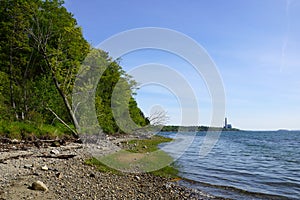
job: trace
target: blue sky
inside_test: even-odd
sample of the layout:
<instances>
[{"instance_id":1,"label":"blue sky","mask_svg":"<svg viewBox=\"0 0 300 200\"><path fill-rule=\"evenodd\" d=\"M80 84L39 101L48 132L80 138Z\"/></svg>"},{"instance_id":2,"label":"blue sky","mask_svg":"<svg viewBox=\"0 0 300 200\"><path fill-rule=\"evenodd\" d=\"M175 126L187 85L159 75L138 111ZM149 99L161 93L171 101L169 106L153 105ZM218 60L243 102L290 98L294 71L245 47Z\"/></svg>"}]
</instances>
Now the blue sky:
<instances>
[{"instance_id":1,"label":"blue sky","mask_svg":"<svg viewBox=\"0 0 300 200\"><path fill-rule=\"evenodd\" d=\"M263 130L286 129L300 129L300 4L300 0L230 0L226 1L218 0L191 0L187 1L161 0L146 1L140 0L119 1L113 0L66 0L65 7L72 13L82 28L86 39L95 46L111 36L130 29L148 27L158 27L172 29L190 37L200 44L208 53L215 63L223 81L226 97L226 115L233 126L243 129ZM137 66L147 63L158 63L169 66L179 73L188 81L197 96L199 113L199 125L210 125L212 107L209 93L201 76L197 75L189 64L177 56L165 52L154 50L142 50L123 56L121 64L128 73ZM169 124L181 124L180 104L170 91L157 85L148 85L140 89L136 98L140 106L147 116L153 106L159 105L167 111L170 117Z\"/></svg>"}]
</instances>

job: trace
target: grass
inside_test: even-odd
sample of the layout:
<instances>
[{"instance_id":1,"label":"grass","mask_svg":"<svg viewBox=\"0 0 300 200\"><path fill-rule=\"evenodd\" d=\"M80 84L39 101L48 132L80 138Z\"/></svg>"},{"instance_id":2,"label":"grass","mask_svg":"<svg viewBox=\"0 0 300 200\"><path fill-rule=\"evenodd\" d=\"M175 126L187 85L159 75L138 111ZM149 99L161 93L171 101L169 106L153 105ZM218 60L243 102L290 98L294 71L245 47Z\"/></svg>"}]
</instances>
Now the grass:
<instances>
[{"instance_id":1,"label":"grass","mask_svg":"<svg viewBox=\"0 0 300 200\"><path fill-rule=\"evenodd\" d=\"M123 171L129 171L135 168L139 168L140 171L149 173L160 176L171 178L177 178L178 170L172 165L173 159L169 155L158 148L159 144L172 141L172 139L156 135L148 139L137 139L129 141L125 145L124 149L113 154L98 158L92 158L85 161L85 164L95 166L99 171L107 173L119 174ZM61 124L50 125L44 124L37 125L33 123L0 121L0 136L12 139L25 140L33 140L37 138L49 139L53 139L57 137L63 137L70 136L69 130Z\"/></svg>"},{"instance_id":2,"label":"grass","mask_svg":"<svg viewBox=\"0 0 300 200\"><path fill-rule=\"evenodd\" d=\"M122 173L119 171L109 167L106 165L105 165L97 159L93 157L94 158L91 158L87 160L85 160L85 163L86 165L95 166L97 169L98 170L105 173L109 173L116 174L120 175Z\"/></svg>"},{"instance_id":3,"label":"grass","mask_svg":"<svg viewBox=\"0 0 300 200\"><path fill-rule=\"evenodd\" d=\"M149 173L158 176L170 178L178 178L178 171L172 163L173 161L172 157L163 151L159 150L158 145L165 142L171 142L172 139L159 136L154 136L150 139L134 140L129 141L127 145L125 145L125 149L109 155L97 158L93 158L86 160L85 164L96 166L96 168L102 172L108 173L119 174L123 172L132 172L132 170L137 169L142 172Z\"/></svg>"},{"instance_id":4,"label":"grass","mask_svg":"<svg viewBox=\"0 0 300 200\"><path fill-rule=\"evenodd\" d=\"M135 153L140 153L153 152L159 150L158 145L162 143L169 142L173 141L172 140L171 138L162 137L162 136L155 135L148 139L144 139L140 140L136 139L137 140L131 140L128 142L128 146L126 149L127 151Z\"/></svg>"},{"instance_id":5,"label":"grass","mask_svg":"<svg viewBox=\"0 0 300 200\"><path fill-rule=\"evenodd\" d=\"M93 157L94 158L87 159L85 162L86 165L95 166L97 170L104 173L108 173L120 175L124 174L120 171L110 167L104 164L100 161L97 159ZM178 173L179 171L174 167L176 166L170 165L172 166L167 166L158 170L150 172L149 173L154 175L157 176L163 177L176 179L179 178Z\"/></svg>"},{"instance_id":6,"label":"grass","mask_svg":"<svg viewBox=\"0 0 300 200\"><path fill-rule=\"evenodd\" d=\"M156 176L159 176L168 178L172 178L174 179L179 178L178 174L179 172L177 168L176 170L176 167L172 165L168 165L170 166L167 166L158 170L150 172L152 174Z\"/></svg>"},{"instance_id":7,"label":"grass","mask_svg":"<svg viewBox=\"0 0 300 200\"><path fill-rule=\"evenodd\" d=\"M0 136L12 139L25 140L32 140L36 138L51 139L58 137L66 136L70 136L70 131L61 124L57 124L53 125L42 124L38 125L33 123L19 122L14 122L0 121Z\"/></svg>"}]
</instances>

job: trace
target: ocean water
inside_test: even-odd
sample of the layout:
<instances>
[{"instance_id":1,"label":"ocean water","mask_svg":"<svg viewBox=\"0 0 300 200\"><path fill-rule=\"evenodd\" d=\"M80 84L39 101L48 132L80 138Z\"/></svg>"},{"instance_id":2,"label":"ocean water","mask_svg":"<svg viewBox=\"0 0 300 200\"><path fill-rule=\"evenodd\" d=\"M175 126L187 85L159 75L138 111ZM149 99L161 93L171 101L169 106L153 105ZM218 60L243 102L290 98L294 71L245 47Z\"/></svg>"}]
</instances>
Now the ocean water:
<instances>
[{"instance_id":1,"label":"ocean water","mask_svg":"<svg viewBox=\"0 0 300 200\"><path fill-rule=\"evenodd\" d=\"M209 154L203 158L199 157L199 149L207 132L201 132L196 134L191 145L189 146L181 157L174 162L180 171L180 175L190 181L184 180L179 183L188 187L197 188L216 196L232 199L300 199L300 131L266 131L262 132L254 131L239 131L237 132L222 132L222 133L217 143ZM170 148L166 150L169 154L175 156L177 148ZM169 137L174 137L176 133L169 133L163 132L159 134ZM186 137L191 137L188 133Z\"/></svg>"}]
</instances>

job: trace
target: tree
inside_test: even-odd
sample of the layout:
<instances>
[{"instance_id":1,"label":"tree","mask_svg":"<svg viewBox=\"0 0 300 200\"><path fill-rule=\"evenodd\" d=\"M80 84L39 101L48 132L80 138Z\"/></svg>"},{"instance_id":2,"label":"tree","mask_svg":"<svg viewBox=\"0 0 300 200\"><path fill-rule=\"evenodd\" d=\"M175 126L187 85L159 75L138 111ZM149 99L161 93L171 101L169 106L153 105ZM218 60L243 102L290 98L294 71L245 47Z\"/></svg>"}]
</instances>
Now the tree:
<instances>
[{"instance_id":1,"label":"tree","mask_svg":"<svg viewBox=\"0 0 300 200\"><path fill-rule=\"evenodd\" d=\"M133 97L133 90L136 86L136 82L129 76L122 69L118 62L111 59L107 53L98 49L93 49L83 63L83 69L78 77L85 77L78 81L76 91L79 96L75 99L80 99L74 105L81 105L77 113L80 113L80 120L86 128L90 121L88 118L92 111L84 107L83 102L91 103L95 103L96 107L96 116L103 131L107 133L121 133L125 132L128 133L136 127L136 125L143 126L147 124L147 121L139 108ZM94 86L98 81L98 85ZM94 98L96 102L93 102ZM89 126L93 126L91 123Z\"/></svg>"},{"instance_id":2,"label":"tree","mask_svg":"<svg viewBox=\"0 0 300 200\"><path fill-rule=\"evenodd\" d=\"M8 92L9 91L5 89L8 88L9 88L9 78L7 74L3 72L0 71L0 111L1 115L0 116L0 120L6 119L4 120L6 120L10 118L10 108L6 105L10 103L7 102L7 97L9 96Z\"/></svg>"},{"instance_id":3,"label":"tree","mask_svg":"<svg viewBox=\"0 0 300 200\"><path fill-rule=\"evenodd\" d=\"M131 117L135 123L142 126L148 123L133 97L133 89L136 83L123 71L118 61L113 61L106 52L99 50L92 50L90 46L83 36L81 29L72 15L63 6L63 0L0 0L0 7L0 111L1 113L0 120L23 121L37 124L44 123L52 123L56 118L71 130L74 136L78 138L79 123L76 117L76 106L71 108L72 94L76 78L82 64L106 69L102 75L97 88L92 88L95 95L95 103L97 110L97 116L100 124L104 131L109 133L121 132L112 113L112 94L117 83L122 83L121 91L124 96L117 103L124 102L124 98ZM124 111L120 110L120 116L124 116Z\"/></svg>"},{"instance_id":4,"label":"tree","mask_svg":"<svg viewBox=\"0 0 300 200\"><path fill-rule=\"evenodd\" d=\"M152 112L148 118L149 121L151 125L156 126L162 126L166 124L169 120L169 118L166 111L162 110L154 110L156 111Z\"/></svg>"},{"instance_id":5,"label":"tree","mask_svg":"<svg viewBox=\"0 0 300 200\"><path fill-rule=\"evenodd\" d=\"M30 37L32 46L40 55L45 65L40 70L51 77L54 85L62 99L71 121L75 128L72 132L75 137L78 137L77 129L79 128L77 120L71 106L71 96L73 84L81 62L85 57L89 51L89 45L83 37L81 28L77 26L77 22L67 10L63 7L62 8L63 1L56 0L52 1L43 1L39 2L37 11L34 9L31 26L28 30ZM46 108L53 113L61 122L68 126L50 107Z\"/></svg>"},{"instance_id":6,"label":"tree","mask_svg":"<svg viewBox=\"0 0 300 200\"><path fill-rule=\"evenodd\" d=\"M6 106L10 107L14 114L16 119L25 119L28 109L28 84L31 76L30 63L32 56L32 52L28 43L29 39L26 29L29 27L29 19L31 15L31 9L33 5L32 1L18 0L2 0L0 3L0 25L1 29L0 34L0 61L0 70L8 76L9 80L9 102Z\"/></svg>"}]
</instances>

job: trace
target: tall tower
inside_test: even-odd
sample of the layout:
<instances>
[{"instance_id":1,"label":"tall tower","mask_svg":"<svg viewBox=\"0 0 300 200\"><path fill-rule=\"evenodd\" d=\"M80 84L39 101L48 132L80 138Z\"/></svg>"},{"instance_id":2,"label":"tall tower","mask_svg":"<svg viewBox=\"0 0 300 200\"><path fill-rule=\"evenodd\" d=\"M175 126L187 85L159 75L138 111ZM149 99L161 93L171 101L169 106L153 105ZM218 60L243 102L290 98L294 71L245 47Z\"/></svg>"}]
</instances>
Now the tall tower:
<instances>
[{"instance_id":1,"label":"tall tower","mask_svg":"<svg viewBox=\"0 0 300 200\"><path fill-rule=\"evenodd\" d=\"M225 124L224 128L226 129L228 127L227 122L227 117L225 117Z\"/></svg>"}]
</instances>

